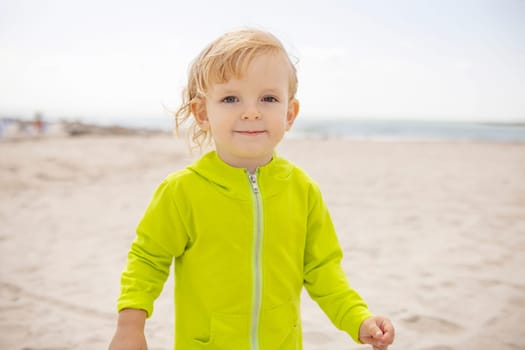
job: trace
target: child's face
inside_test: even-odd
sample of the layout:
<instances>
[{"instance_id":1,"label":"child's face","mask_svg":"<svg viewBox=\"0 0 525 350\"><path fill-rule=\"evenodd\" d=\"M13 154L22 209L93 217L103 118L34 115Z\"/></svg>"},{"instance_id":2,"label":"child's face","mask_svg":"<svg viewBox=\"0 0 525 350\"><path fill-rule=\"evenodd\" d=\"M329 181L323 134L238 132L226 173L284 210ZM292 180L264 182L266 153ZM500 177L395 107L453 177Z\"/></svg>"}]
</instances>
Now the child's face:
<instances>
[{"instance_id":1,"label":"child's face","mask_svg":"<svg viewBox=\"0 0 525 350\"><path fill-rule=\"evenodd\" d=\"M275 148L291 125L297 116L299 105L297 100L290 100L289 91L289 66L283 55L264 54L253 58L241 80L233 78L226 83L214 84L210 87L204 103L200 105L192 105L192 111L202 129L211 131L218 155L226 162L232 166L246 168L252 171L257 167L268 163L271 159Z\"/></svg>"}]
</instances>

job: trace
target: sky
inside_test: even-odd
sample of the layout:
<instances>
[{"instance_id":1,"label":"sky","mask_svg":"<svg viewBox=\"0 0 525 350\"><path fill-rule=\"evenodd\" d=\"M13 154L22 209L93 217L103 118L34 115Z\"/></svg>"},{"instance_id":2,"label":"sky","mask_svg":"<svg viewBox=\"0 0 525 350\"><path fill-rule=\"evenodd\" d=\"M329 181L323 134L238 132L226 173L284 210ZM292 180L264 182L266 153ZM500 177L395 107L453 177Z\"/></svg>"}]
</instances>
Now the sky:
<instances>
[{"instance_id":1,"label":"sky","mask_svg":"<svg viewBox=\"0 0 525 350\"><path fill-rule=\"evenodd\" d=\"M243 0L201 1L21 0L0 0L0 116L29 117L40 111L44 116L66 118L132 118L161 117L177 108L190 62L211 41L224 32L245 27L253 27L269 31L278 36L297 63L302 118L362 118L518 122L525 122L525 0L393 0L253 1Z\"/></svg>"}]
</instances>

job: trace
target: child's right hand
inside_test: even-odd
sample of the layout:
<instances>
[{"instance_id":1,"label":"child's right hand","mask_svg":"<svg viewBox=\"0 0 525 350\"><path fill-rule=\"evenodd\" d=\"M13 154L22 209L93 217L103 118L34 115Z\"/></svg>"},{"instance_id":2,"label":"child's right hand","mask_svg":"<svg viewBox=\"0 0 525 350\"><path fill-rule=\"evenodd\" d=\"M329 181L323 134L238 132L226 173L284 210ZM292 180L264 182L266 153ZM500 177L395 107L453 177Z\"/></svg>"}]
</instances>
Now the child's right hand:
<instances>
[{"instance_id":1,"label":"child's right hand","mask_svg":"<svg viewBox=\"0 0 525 350\"><path fill-rule=\"evenodd\" d=\"M143 332L129 332L117 329L117 330L109 346L109 350L147 350L147 346L146 339Z\"/></svg>"},{"instance_id":2,"label":"child's right hand","mask_svg":"<svg viewBox=\"0 0 525 350\"><path fill-rule=\"evenodd\" d=\"M146 317L146 313L144 310L130 309L120 311L117 329L115 334L109 346L109 350L147 350L147 344L144 332L144 328Z\"/></svg>"}]
</instances>

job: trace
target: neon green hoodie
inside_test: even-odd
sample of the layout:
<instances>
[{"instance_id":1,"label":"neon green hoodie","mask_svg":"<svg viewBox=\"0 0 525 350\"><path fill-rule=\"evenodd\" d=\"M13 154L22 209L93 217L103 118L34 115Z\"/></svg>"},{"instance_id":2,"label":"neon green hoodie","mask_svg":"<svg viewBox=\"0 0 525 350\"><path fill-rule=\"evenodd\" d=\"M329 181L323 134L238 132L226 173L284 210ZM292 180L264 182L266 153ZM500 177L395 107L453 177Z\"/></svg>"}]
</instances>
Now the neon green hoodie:
<instances>
[{"instance_id":1,"label":"neon green hoodie","mask_svg":"<svg viewBox=\"0 0 525 350\"><path fill-rule=\"evenodd\" d=\"M118 309L129 308L145 309L151 317L154 301L158 296L168 275L171 262L175 260L175 349L274 350L302 349L302 339L300 315L300 296L303 285L337 327L347 332L357 341L360 323L372 315L359 295L349 286L341 266L342 252L328 212L317 186L304 172L283 158L277 157L250 176L246 170L232 167L223 162L215 152L210 152L190 166L167 177L158 188L137 228L137 235L129 253L127 266L122 276Z\"/></svg>"}]
</instances>

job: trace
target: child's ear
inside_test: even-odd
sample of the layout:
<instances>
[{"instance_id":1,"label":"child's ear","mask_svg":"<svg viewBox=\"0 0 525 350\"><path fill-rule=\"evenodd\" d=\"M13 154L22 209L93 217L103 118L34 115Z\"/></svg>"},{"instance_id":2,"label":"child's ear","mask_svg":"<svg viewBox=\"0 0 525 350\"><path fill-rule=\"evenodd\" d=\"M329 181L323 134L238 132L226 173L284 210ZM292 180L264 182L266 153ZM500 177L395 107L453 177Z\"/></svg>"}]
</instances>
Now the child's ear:
<instances>
[{"instance_id":1,"label":"child's ear","mask_svg":"<svg viewBox=\"0 0 525 350\"><path fill-rule=\"evenodd\" d=\"M292 99L289 103L287 113L286 128L287 132L292 126L299 112L299 106L300 108L299 101L296 99Z\"/></svg>"},{"instance_id":2,"label":"child's ear","mask_svg":"<svg viewBox=\"0 0 525 350\"><path fill-rule=\"evenodd\" d=\"M207 114L206 105L205 100L202 98L194 98L190 103L190 108L191 112L200 128L205 131L209 131L209 122Z\"/></svg>"}]
</instances>

